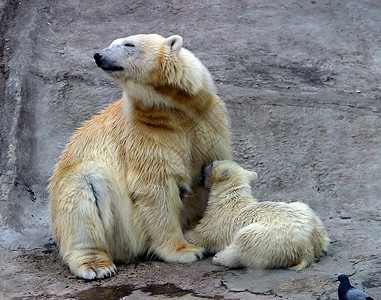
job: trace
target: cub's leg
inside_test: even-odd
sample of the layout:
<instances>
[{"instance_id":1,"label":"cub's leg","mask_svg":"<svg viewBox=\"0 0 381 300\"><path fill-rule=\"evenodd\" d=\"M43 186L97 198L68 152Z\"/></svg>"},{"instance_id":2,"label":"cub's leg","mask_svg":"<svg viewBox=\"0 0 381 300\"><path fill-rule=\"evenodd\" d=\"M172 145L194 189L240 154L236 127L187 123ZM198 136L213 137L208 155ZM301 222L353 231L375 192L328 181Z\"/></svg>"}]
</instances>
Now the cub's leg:
<instances>
[{"instance_id":1,"label":"cub's leg","mask_svg":"<svg viewBox=\"0 0 381 300\"><path fill-rule=\"evenodd\" d=\"M208 215L201 220L199 224L195 224L195 228L187 231L184 234L185 239L189 242L196 245L207 249L208 255L213 254L223 249L228 245L228 241L226 237L228 234L224 235L223 232L216 232L216 228L221 228L216 220L209 218L208 219ZM208 225L213 222L212 226ZM223 229L219 230L217 231L223 231Z\"/></svg>"},{"instance_id":2,"label":"cub's leg","mask_svg":"<svg viewBox=\"0 0 381 300\"><path fill-rule=\"evenodd\" d=\"M88 168L83 162L81 165L60 170L54 174L50 187L51 191L51 200L50 204L53 235L60 249L60 253L72 272L78 277L89 280L99 278L110 277L116 273L116 268L110 257L107 239L112 237L113 218L111 208L111 197L114 195L111 180L107 173L103 168L97 167Z\"/></svg>"},{"instance_id":3,"label":"cub's leg","mask_svg":"<svg viewBox=\"0 0 381 300\"><path fill-rule=\"evenodd\" d=\"M316 258L319 258L323 253L327 254L326 253L330 240L322 222L315 214L313 221L314 225L314 231L313 229L311 240L312 238L312 243L314 247L314 254Z\"/></svg>"},{"instance_id":4,"label":"cub's leg","mask_svg":"<svg viewBox=\"0 0 381 300\"><path fill-rule=\"evenodd\" d=\"M214 265L218 265L223 266L230 268L239 268L244 267L241 262L240 259L241 249L236 245L232 244L227 247L223 250L219 252L213 257L212 262Z\"/></svg>"},{"instance_id":5,"label":"cub's leg","mask_svg":"<svg viewBox=\"0 0 381 300\"><path fill-rule=\"evenodd\" d=\"M272 237L269 233L268 226L258 223L253 223L240 229L235 235L230 245L215 255L212 261L213 264L226 266L231 268L248 267L248 266L259 269L263 269L273 264L272 262L274 258L274 247L271 246L271 241Z\"/></svg>"},{"instance_id":6,"label":"cub's leg","mask_svg":"<svg viewBox=\"0 0 381 300\"><path fill-rule=\"evenodd\" d=\"M310 253L306 253L301 259L300 263L295 266L291 267L288 268L288 269L296 271L299 271L304 269L311 265L314 261L314 257L312 252Z\"/></svg>"}]
</instances>

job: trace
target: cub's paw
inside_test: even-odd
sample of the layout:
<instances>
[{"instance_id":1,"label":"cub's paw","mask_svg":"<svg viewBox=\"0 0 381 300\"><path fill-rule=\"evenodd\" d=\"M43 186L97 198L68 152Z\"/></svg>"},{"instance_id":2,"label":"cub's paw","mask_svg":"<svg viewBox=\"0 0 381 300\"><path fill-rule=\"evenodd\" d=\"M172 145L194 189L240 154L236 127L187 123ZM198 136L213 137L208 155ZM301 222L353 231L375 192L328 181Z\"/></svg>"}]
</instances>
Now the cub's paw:
<instances>
[{"instance_id":1,"label":"cub's paw","mask_svg":"<svg viewBox=\"0 0 381 300\"><path fill-rule=\"evenodd\" d=\"M310 262L306 260L302 260L299 264L288 268L289 270L300 271L306 268L310 265L311 265L311 262Z\"/></svg>"},{"instance_id":2,"label":"cub's paw","mask_svg":"<svg viewBox=\"0 0 381 300\"><path fill-rule=\"evenodd\" d=\"M194 262L205 257L207 252L204 248L198 247L196 246L183 241L177 243L176 242L173 248L168 251L165 255L161 255L165 262L182 263L187 263Z\"/></svg>"},{"instance_id":3,"label":"cub's paw","mask_svg":"<svg viewBox=\"0 0 381 300\"><path fill-rule=\"evenodd\" d=\"M87 280L101 279L111 277L117 273L117 268L111 260L99 255L93 255L82 258L78 258L76 264L69 264L70 269L73 274L80 278Z\"/></svg>"},{"instance_id":4,"label":"cub's paw","mask_svg":"<svg viewBox=\"0 0 381 300\"><path fill-rule=\"evenodd\" d=\"M224 250L222 251L217 253L213 258L212 260L212 264L220 266L222 266L230 268L241 268L244 266L240 263L239 258L235 257L235 254L229 253L231 252Z\"/></svg>"},{"instance_id":5,"label":"cub's paw","mask_svg":"<svg viewBox=\"0 0 381 300\"><path fill-rule=\"evenodd\" d=\"M223 265L219 258L218 254L217 254L213 257L212 262L212 264L216 265L221 266Z\"/></svg>"}]
</instances>

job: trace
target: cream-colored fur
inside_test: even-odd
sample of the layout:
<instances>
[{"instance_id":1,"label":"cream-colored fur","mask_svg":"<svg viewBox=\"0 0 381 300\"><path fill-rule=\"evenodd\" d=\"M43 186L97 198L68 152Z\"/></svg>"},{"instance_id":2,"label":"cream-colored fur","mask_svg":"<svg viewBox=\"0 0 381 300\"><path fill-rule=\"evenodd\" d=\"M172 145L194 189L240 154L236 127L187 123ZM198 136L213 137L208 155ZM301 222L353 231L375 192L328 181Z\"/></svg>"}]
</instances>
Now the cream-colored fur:
<instances>
[{"instance_id":1,"label":"cream-colored fur","mask_svg":"<svg viewBox=\"0 0 381 300\"><path fill-rule=\"evenodd\" d=\"M124 91L123 99L113 104L84 124L74 135L64 151L51 179L50 191L51 228L64 260L76 276L87 279L108 277L116 272L114 261L131 262L142 254L155 255L168 262L188 263L202 257L204 249L185 242L182 230L191 222L201 217L207 201L207 191L198 184L202 166L215 160L231 158L229 124L224 105L217 95L209 72L194 55L182 47L183 39L179 36L164 37L153 34L149 35L138 35L116 40L111 45L94 56L98 66L119 82ZM179 188L183 197L187 190L187 197L180 199Z\"/></svg>"},{"instance_id":2,"label":"cream-colored fur","mask_svg":"<svg viewBox=\"0 0 381 300\"><path fill-rule=\"evenodd\" d=\"M196 227L185 234L186 239L193 244L203 247L214 253L218 252L213 259L214 264L235 268L239 267L268 268L290 268L298 270L305 268L313 263L316 258L326 251L329 239L321 221L306 204L297 202L292 203L276 202L258 202L251 195L250 183L257 179L257 174L244 169L234 162L230 161L217 161L205 169L205 184L210 190L208 205L204 216Z\"/></svg>"}]
</instances>

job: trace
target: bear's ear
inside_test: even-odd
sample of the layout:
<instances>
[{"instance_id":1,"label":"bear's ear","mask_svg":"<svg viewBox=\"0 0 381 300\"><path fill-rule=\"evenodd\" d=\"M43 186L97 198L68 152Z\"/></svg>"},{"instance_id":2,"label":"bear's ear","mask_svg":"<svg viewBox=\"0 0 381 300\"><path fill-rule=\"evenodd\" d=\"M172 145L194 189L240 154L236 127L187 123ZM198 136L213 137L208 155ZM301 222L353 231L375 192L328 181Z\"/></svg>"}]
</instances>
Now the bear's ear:
<instances>
[{"instance_id":1,"label":"bear's ear","mask_svg":"<svg viewBox=\"0 0 381 300\"><path fill-rule=\"evenodd\" d=\"M177 35L173 35L173 36L168 37L166 41L166 45L170 50L171 52L175 52L179 51L182 47L183 43L183 39L181 36Z\"/></svg>"},{"instance_id":2,"label":"bear's ear","mask_svg":"<svg viewBox=\"0 0 381 300\"><path fill-rule=\"evenodd\" d=\"M250 182L251 183L255 182L257 180L258 176L256 172L252 171L247 171L248 173L249 178Z\"/></svg>"}]
</instances>

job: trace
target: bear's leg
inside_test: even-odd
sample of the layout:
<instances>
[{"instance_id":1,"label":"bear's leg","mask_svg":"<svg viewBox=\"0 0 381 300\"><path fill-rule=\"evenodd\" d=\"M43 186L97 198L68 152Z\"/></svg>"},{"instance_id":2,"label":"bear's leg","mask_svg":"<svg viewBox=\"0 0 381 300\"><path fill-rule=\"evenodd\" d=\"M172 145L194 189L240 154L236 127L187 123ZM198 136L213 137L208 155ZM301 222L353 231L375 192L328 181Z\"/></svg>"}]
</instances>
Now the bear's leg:
<instances>
[{"instance_id":1,"label":"bear's leg","mask_svg":"<svg viewBox=\"0 0 381 300\"><path fill-rule=\"evenodd\" d=\"M188 263L196 261L204 256L205 249L198 247L187 242L184 238L181 224L181 220L183 216L183 204L179 196L177 184L174 179L169 179L166 183L161 186L165 187L156 188L151 189L151 195L145 195L145 203L144 216L151 242L150 251L154 253L167 262L182 263ZM143 218L143 213L139 215ZM147 206L151 208L148 211Z\"/></svg>"},{"instance_id":2,"label":"bear's leg","mask_svg":"<svg viewBox=\"0 0 381 300\"><path fill-rule=\"evenodd\" d=\"M94 170L72 174L63 180L58 197L58 201L52 206L52 227L55 237L60 248L60 252L65 262L68 263L71 272L78 277L89 280L100 278L110 277L116 273L116 268L110 257L106 235L112 238L113 217L111 209L112 185L106 172L101 167Z\"/></svg>"},{"instance_id":3,"label":"bear's leg","mask_svg":"<svg viewBox=\"0 0 381 300\"><path fill-rule=\"evenodd\" d=\"M159 225L156 230L164 230L164 232L156 235L156 239L152 241L151 251L158 255L162 259L167 262L182 263L188 263L196 261L203 258L205 256L206 250L202 248L189 243L184 239L183 234L181 229L181 225L180 221L170 217Z\"/></svg>"}]
</instances>

